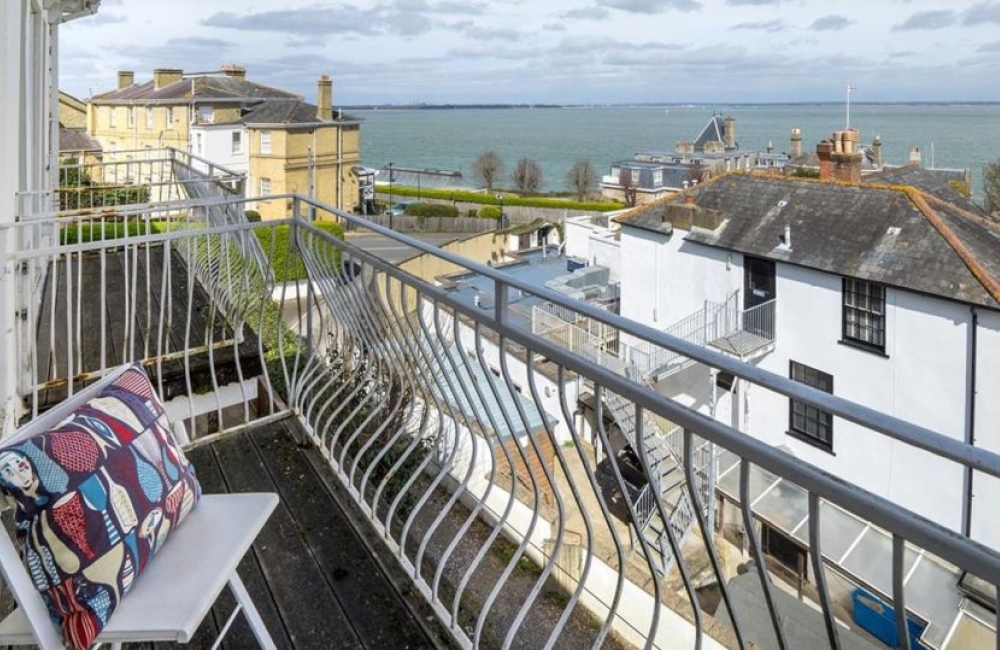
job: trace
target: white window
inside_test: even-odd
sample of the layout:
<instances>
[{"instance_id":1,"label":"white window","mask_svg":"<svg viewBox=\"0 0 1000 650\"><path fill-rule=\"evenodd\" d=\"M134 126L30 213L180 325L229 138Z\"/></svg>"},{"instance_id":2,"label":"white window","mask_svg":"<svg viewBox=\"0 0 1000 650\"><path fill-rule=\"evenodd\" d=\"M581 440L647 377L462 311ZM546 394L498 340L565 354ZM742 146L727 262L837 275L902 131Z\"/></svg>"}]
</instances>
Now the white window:
<instances>
[{"instance_id":1,"label":"white window","mask_svg":"<svg viewBox=\"0 0 1000 650\"><path fill-rule=\"evenodd\" d=\"M260 154L271 154L271 130L261 130L260 133Z\"/></svg>"},{"instance_id":2,"label":"white window","mask_svg":"<svg viewBox=\"0 0 1000 650\"><path fill-rule=\"evenodd\" d=\"M663 170L653 170L653 178L652 182L654 187L659 187L663 185Z\"/></svg>"},{"instance_id":3,"label":"white window","mask_svg":"<svg viewBox=\"0 0 1000 650\"><path fill-rule=\"evenodd\" d=\"M174 124L174 107L167 107L167 128L173 128Z\"/></svg>"},{"instance_id":4,"label":"white window","mask_svg":"<svg viewBox=\"0 0 1000 650\"><path fill-rule=\"evenodd\" d=\"M202 155L202 133L197 133L195 137L196 141L195 151L197 155Z\"/></svg>"},{"instance_id":5,"label":"white window","mask_svg":"<svg viewBox=\"0 0 1000 650\"><path fill-rule=\"evenodd\" d=\"M242 153L242 133L239 131L234 131L232 134L232 154L238 154Z\"/></svg>"},{"instance_id":6,"label":"white window","mask_svg":"<svg viewBox=\"0 0 1000 650\"><path fill-rule=\"evenodd\" d=\"M154 109L151 107L146 107L146 129L151 131L154 127Z\"/></svg>"},{"instance_id":7,"label":"white window","mask_svg":"<svg viewBox=\"0 0 1000 650\"><path fill-rule=\"evenodd\" d=\"M271 193L271 179L263 176L260 180L260 196L269 196Z\"/></svg>"},{"instance_id":8,"label":"white window","mask_svg":"<svg viewBox=\"0 0 1000 650\"><path fill-rule=\"evenodd\" d=\"M631 181L633 185L637 185L640 181L640 169L631 169Z\"/></svg>"},{"instance_id":9,"label":"white window","mask_svg":"<svg viewBox=\"0 0 1000 650\"><path fill-rule=\"evenodd\" d=\"M214 123L214 107L210 106L198 106L198 123Z\"/></svg>"},{"instance_id":10,"label":"white window","mask_svg":"<svg viewBox=\"0 0 1000 650\"><path fill-rule=\"evenodd\" d=\"M131 106L127 108L127 125L130 129L135 126L135 106Z\"/></svg>"},{"instance_id":11,"label":"white window","mask_svg":"<svg viewBox=\"0 0 1000 650\"><path fill-rule=\"evenodd\" d=\"M112 129L116 127L117 119L117 107L110 107L109 120L109 125Z\"/></svg>"}]
</instances>

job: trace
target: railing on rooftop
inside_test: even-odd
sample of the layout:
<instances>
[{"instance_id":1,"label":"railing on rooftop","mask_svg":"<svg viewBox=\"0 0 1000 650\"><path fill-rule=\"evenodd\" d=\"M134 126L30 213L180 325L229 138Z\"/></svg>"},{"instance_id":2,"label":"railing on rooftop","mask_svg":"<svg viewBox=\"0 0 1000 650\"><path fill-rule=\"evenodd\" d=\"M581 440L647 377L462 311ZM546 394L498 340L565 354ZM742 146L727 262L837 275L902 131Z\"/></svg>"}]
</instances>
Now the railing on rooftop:
<instances>
[{"instance_id":1,"label":"railing on rooftop","mask_svg":"<svg viewBox=\"0 0 1000 650\"><path fill-rule=\"evenodd\" d=\"M21 392L31 415L119 363L142 360L197 445L219 433L282 417L296 417L430 604L462 645L598 645L616 640L649 647L748 647L751 640L784 648L792 631L758 533L752 470L765 471L808 494L808 551L824 636L834 648L844 631L834 619L843 572L821 549L831 505L887 532L893 542L886 557L873 560L892 567L892 588L881 597L895 602L899 629L916 586L907 584L904 557L921 550L952 571L967 571L993 586L1000 584L1000 554L990 549L637 383L509 319L508 289L515 289L754 385L834 414L958 468L973 468L982 478L1000 477L1000 456L750 366L698 343L661 332L305 199L291 195L295 217L266 223L212 222L212 206L227 205L241 215L243 199L218 197L116 208L113 222L92 211L42 216L0 228L0 237L19 243L2 263L1 282L18 282L27 296L36 295L23 279L38 271L45 279L43 290L19 320L17 334ZM695 522L684 540L667 526L662 540L677 560L668 575L656 569L648 540L636 535L641 517L627 495L631 489L604 418L604 395L611 392L626 400L635 415L637 456L648 476L650 463L641 429L647 413L680 426L672 444L683 465ZM772 639L755 638L728 586L737 573L721 557L725 540L705 518L705 495L694 475L694 455L711 444L739 463L739 511ZM345 220L470 272L502 298L486 311L453 292L412 275L301 218L314 212L318 219ZM571 375L593 385L596 416L587 422ZM646 505L669 522L671 505L654 493ZM708 598L698 586L713 577L721 598Z\"/></svg>"}]
</instances>

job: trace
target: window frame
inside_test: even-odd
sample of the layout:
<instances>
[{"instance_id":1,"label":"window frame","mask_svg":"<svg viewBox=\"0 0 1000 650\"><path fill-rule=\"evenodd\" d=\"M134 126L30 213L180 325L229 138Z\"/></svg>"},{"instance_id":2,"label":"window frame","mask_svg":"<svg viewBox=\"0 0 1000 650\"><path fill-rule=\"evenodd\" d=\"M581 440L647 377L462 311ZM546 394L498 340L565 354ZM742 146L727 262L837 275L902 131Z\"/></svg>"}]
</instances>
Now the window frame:
<instances>
[{"instance_id":1,"label":"window frame","mask_svg":"<svg viewBox=\"0 0 1000 650\"><path fill-rule=\"evenodd\" d=\"M109 128L117 128L117 107L111 105L109 116Z\"/></svg>"},{"instance_id":2,"label":"window frame","mask_svg":"<svg viewBox=\"0 0 1000 650\"><path fill-rule=\"evenodd\" d=\"M146 122L145 126L146 130L153 130L154 126L154 107L146 107Z\"/></svg>"},{"instance_id":3,"label":"window frame","mask_svg":"<svg viewBox=\"0 0 1000 650\"><path fill-rule=\"evenodd\" d=\"M271 196L271 179L268 177L261 177L259 181L260 197Z\"/></svg>"},{"instance_id":4,"label":"window frame","mask_svg":"<svg viewBox=\"0 0 1000 650\"><path fill-rule=\"evenodd\" d=\"M208 105L201 105L197 107L197 123L202 124L214 124L214 106Z\"/></svg>"},{"instance_id":5,"label":"window frame","mask_svg":"<svg viewBox=\"0 0 1000 650\"><path fill-rule=\"evenodd\" d=\"M842 276L841 321L842 319L841 342L848 345L885 355L886 341L886 301L887 293L885 285L875 282L846 276ZM862 336L849 335L849 328L855 328L859 334L867 330L873 332L875 341L869 340ZM849 323L849 316L852 312L856 315L854 323ZM877 311L876 302L881 304L881 313ZM853 297L854 304L849 304L849 297Z\"/></svg>"},{"instance_id":6,"label":"window frame","mask_svg":"<svg viewBox=\"0 0 1000 650\"><path fill-rule=\"evenodd\" d=\"M231 154L243 154L243 144L242 131L236 130L231 132Z\"/></svg>"},{"instance_id":7,"label":"window frame","mask_svg":"<svg viewBox=\"0 0 1000 650\"><path fill-rule=\"evenodd\" d=\"M811 445L833 454L834 436L834 417L832 413L810 405L797 401L789 396L788 434ZM830 394L834 394L834 376L818 369L790 359L789 364L789 378L795 381ZM809 421L815 422L816 433L809 433ZM796 426L797 415L802 419L803 427ZM809 373L815 374L815 380L810 380ZM802 410L797 414L797 408ZM825 428L826 434L822 434Z\"/></svg>"},{"instance_id":8,"label":"window frame","mask_svg":"<svg viewBox=\"0 0 1000 650\"><path fill-rule=\"evenodd\" d=\"M126 124L127 128L134 128L136 124L135 106L128 106L126 109Z\"/></svg>"},{"instance_id":9,"label":"window frame","mask_svg":"<svg viewBox=\"0 0 1000 650\"><path fill-rule=\"evenodd\" d=\"M166 110L166 124L167 128L174 128L174 122L175 118L174 113L174 107L168 106Z\"/></svg>"}]
</instances>

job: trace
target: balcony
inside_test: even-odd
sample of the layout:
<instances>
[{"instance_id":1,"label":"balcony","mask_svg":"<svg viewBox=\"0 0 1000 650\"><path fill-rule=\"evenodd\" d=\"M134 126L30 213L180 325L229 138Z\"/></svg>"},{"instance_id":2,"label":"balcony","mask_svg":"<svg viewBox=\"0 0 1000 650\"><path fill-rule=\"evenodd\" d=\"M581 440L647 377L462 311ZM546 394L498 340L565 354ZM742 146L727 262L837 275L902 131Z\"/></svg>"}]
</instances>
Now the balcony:
<instances>
[{"instance_id":1,"label":"balcony","mask_svg":"<svg viewBox=\"0 0 1000 650\"><path fill-rule=\"evenodd\" d=\"M657 393L605 360L614 332L712 368L858 423L951 467L972 468L985 479L1000 478L1000 457L750 366L713 343L750 334L773 342L773 318L738 311L734 321L703 342L638 325L611 312L298 196L277 197L292 205L292 218L248 224L231 179L213 178L179 157L166 155L149 203L28 215L0 230L4 282L15 284L22 315L16 322L18 391L31 417L120 363L141 359L168 402L169 415L186 423L192 456L207 490L276 490L283 504L241 570L266 608L271 633L285 646L636 647L881 647L851 619L850 600L857 585L879 602L897 604L889 627L924 622L923 644L949 650L976 633L994 643L995 616L956 590L970 576L989 593L1000 581L1000 554ZM428 278L418 278L316 225L322 220L345 220L471 276L493 297L485 307ZM772 536L778 513L796 508L791 531L808 571L791 580ZM541 333L532 329L532 318L512 313L511 296L526 304L533 298L566 323L585 323L586 342L547 320ZM846 527L876 539L863 563L845 565L829 549ZM938 582L914 582L916 559L934 572ZM594 417L584 415L584 384L594 390ZM925 585L952 591L927 603ZM621 454L620 430L634 455ZM789 488L795 500L776 501Z\"/></svg>"}]
</instances>

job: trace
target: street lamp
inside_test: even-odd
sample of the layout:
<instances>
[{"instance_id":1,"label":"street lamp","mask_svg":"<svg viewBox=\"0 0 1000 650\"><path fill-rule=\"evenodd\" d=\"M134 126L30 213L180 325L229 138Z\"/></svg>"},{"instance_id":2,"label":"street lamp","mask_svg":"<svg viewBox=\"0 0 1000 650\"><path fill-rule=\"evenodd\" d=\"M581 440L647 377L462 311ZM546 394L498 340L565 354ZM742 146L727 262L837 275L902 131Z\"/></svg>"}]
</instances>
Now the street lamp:
<instances>
[{"instance_id":1,"label":"street lamp","mask_svg":"<svg viewBox=\"0 0 1000 650\"><path fill-rule=\"evenodd\" d=\"M498 220L498 230L502 230L504 226L503 198L502 194L499 193L495 195L499 203L500 213Z\"/></svg>"},{"instance_id":2,"label":"street lamp","mask_svg":"<svg viewBox=\"0 0 1000 650\"><path fill-rule=\"evenodd\" d=\"M390 218L390 229L394 229L393 226L393 198L392 194L393 172L393 162L388 162L389 174L389 208L388 210Z\"/></svg>"}]
</instances>

